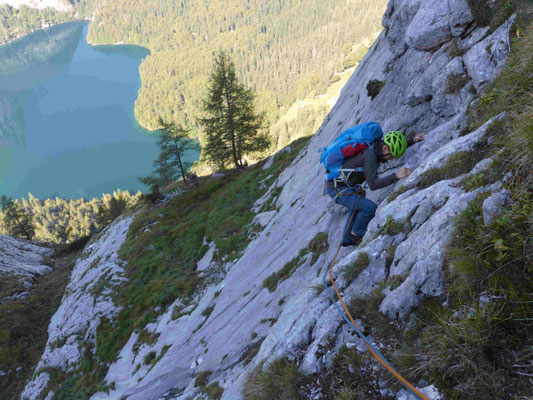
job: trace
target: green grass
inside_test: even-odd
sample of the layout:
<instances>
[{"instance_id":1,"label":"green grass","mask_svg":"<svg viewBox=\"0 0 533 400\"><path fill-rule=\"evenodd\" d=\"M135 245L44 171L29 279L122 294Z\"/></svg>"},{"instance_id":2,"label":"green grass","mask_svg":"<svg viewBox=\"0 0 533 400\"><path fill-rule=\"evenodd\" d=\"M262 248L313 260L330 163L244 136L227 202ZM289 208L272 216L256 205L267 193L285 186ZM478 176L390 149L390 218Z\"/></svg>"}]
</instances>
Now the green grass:
<instances>
[{"instance_id":1,"label":"green grass","mask_svg":"<svg viewBox=\"0 0 533 400\"><path fill-rule=\"evenodd\" d=\"M334 357L326 374L316 377L323 389L323 399L330 400L381 399L382 397L377 386L376 376L372 373L367 371L372 369L371 361L369 361L369 353L360 353L354 348L349 348L343 345Z\"/></svg>"},{"instance_id":2,"label":"green grass","mask_svg":"<svg viewBox=\"0 0 533 400\"><path fill-rule=\"evenodd\" d=\"M49 263L55 268L51 273L38 277L33 283L26 298L9 301L5 301L0 304L0 370L6 372L5 376L0 376L0 398L8 400L18 399L27 380L31 377L32 371L43 353L48 337L47 331L50 319L59 307L73 265L72 261L79 253L68 254L60 259L50 259ZM2 296L12 295L22 289L19 280L13 276L5 274L1 290ZM62 338L54 344L60 344L65 342L67 338Z\"/></svg>"},{"instance_id":3,"label":"green grass","mask_svg":"<svg viewBox=\"0 0 533 400\"><path fill-rule=\"evenodd\" d=\"M206 394L207 395L209 399L216 400L221 399L222 396L224 392L223 388L220 386L218 382L214 382L204 388L201 388L202 393Z\"/></svg>"},{"instance_id":4,"label":"green grass","mask_svg":"<svg viewBox=\"0 0 533 400\"><path fill-rule=\"evenodd\" d=\"M481 172L468 177L465 177L461 183L464 189L468 191L472 191L487 184L488 184L487 175L485 172Z\"/></svg>"},{"instance_id":5,"label":"green grass","mask_svg":"<svg viewBox=\"0 0 533 400\"><path fill-rule=\"evenodd\" d=\"M148 364L149 364L154 360L155 360L157 354L155 351L151 351L147 354L146 354L143 360L143 363L147 365Z\"/></svg>"},{"instance_id":6,"label":"green grass","mask_svg":"<svg viewBox=\"0 0 533 400\"><path fill-rule=\"evenodd\" d=\"M141 329L137 341L132 348L133 352L137 352L141 346L142 344L152 345L156 342L160 335L160 333L156 333L150 332L145 329Z\"/></svg>"},{"instance_id":7,"label":"green grass","mask_svg":"<svg viewBox=\"0 0 533 400\"><path fill-rule=\"evenodd\" d=\"M208 399L217 400L221 398L224 391L217 382L212 383L208 385L209 379L212 374L212 371L202 371L197 374L195 381L194 386L199 388L202 393L207 395Z\"/></svg>"},{"instance_id":8,"label":"green grass","mask_svg":"<svg viewBox=\"0 0 533 400\"><path fill-rule=\"evenodd\" d=\"M387 82L381 81L375 79L368 82L366 87L368 96L372 98L370 99L373 100L380 92Z\"/></svg>"},{"instance_id":9,"label":"green grass","mask_svg":"<svg viewBox=\"0 0 533 400\"><path fill-rule=\"evenodd\" d=\"M403 185L393 192L388 196L387 201L390 203L395 200L398 196L404 193L410 189Z\"/></svg>"},{"instance_id":10,"label":"green grass","mask_svg":"<svg viewBox=\"0 0 533 400\"><path fill-rule=\"evenodd\" d=\"M208 307L202 311L201 315L206 317L206 319L208 318L214 309L216 307L213 305Z\"/></svg>"},{"instance_id":11,"label":"green grass","mask_svg":"<svg viewBox=\"0 0 533 400\"><path fill-rule=\"evenodd\" d=\"M369 266L370 260L368 254L364 252L360 252L356 260L352 263L346 266L343 272L344 277L348 283L352 282L363 270Z\"/></svg>"},{"instance_id":12,"label":"green grass","mask_svg":"<svg viewBox=\"0 0 533 400\"><path fill-rule=\"evenodd\" d=\"M529 3L528 7L520 9L517 26L521 36L513 38L511 55L507 66L491 85L477 104L469 110L469 125L474 128L503 111L509 111L509 119L490 128L499 131L494 140L494 164L487 170L464 179L462 185L467 190L472 190L503 178L505 174L511 173L505 186L511 193L512 201L491 224L484 226L482 204L489 193L478 196L455 221L455 231L446 251L445 290L448 294L446 307L441 306L445 299L429 299L413 313L415 323L407 334L409 345L398 358L415 379L423 378L436 384L441 392L450 400L471 399L525 399L531 391L530 377L533 371L530 363L533 345L533 243L532 239L533 213L532 169L533 157L533 109L532 105L533 73L533 25L523 16L532 14L533 4ZM480 12L490 11L495 8L481 9L485 2L479 0ZM526 4L522 2L507 2L506 4ZM504 3L496 2L496 8Z\"/></svg>"},{"instance_id":13,"label":"green grass","mask_svg":"<svg viewBox=\"0 0 533 400\"><path fill-rule=\"evenodd\" d=\"M285 264L281 269L264 279L263 283L263 287L268 288L269 292L273 292L277 289L277 285L290 277L305 261L305 257L308 253L312 252L311 265L312 265L317 261L321 254L325 253L329 249L328 240L328 234L324 232L320 232L316 234L314 238L310 240L308 247L301 249L298 255Z\"/></svg>"},{"instance_id":14,"label":"green grass","mask_svg":"<svg viewBox=\"0 0 533 400\"><path fill-rule=\"evenodd\" d=\"M315 237L309 242L308 247L312 254L311 265L315 263L321 255L327 251L329 247L328 242L328 234L324 232L320 232L315 235Z\"/></svg>"},{"instance_id":15,"label":"green grass","mask_svg":"<svg viewBox=\"0 0 533 400\"><path fill-rule=\"evenodd\" d=\"M348 306L348 309L353 317L361 319L365 325L365 329L369 329L374 328L381 332L381 335L385 335L390 329L390 325L388 317L379 312L379 306L385 297L380 286L366 297L358 297L352 300Z\"/></svg>"},{"instance_id":16,"label":"green grass","mask_svg":"<svg viewBox=\"0 0 533 400\"><path fill-rule=\"evenodd\" d=\"M387 248L386 253L386 266L387 272L389 272L393 262L396 249L397 246L393 245L391 247Z\"/></svg>"},{"instance_id":17,"label":"green grass","mask_svg":"<svg viewBox=\"0 0 533 400\"><path fill-rule=\"evenodd\" d=\"M99 391L108 392L113 383L108 386L103 383L108 367L98 362L93 353L94 347L90 343L84 342L82 350L82 360L79 365L70 372L66 372L58 368L49 367L43 368L36 372L37 376L45 371L49 374L50 379L46 387L41 393L41 397L45 398L50 392L54 392L53 399L70 400L78 399L83 400L89 400L92 394Z\"/></svg>"},{"instance_id":18,"label":"green grass","mask_svg":"<svg viewBox=\"0 0 533 400\"><path fill-rule=\"evenodd\" d=\"M388 378L382 370L373 370L373 363L370 359L369 353L358 353L357 349L342 346L335 355L325 372L304 376L298 369L296 362L283 357L268 364L261 363L248 377L242 393L244 400L303 400L308 398L308 386L321 387L321 399L330 400L382 399L377 382ZM336 343L333 337L317 355L329 353L328 349L332 351ZM399 391L399 387L394 386L394 382L389 382L389 386Z\"/></svg>"},{"instance_id":19,"label":"green grass","mask_svg":"<svg viewBox=\"0 0 533 400\"><path fill-rule=\"evenodd\" d=\"M468 83L469 79L468 75L464 74L452 74L447 77L446 85L445 94L459 94L461 89Z\"/></svg>"},{"instance_id":20,"label":"green grass","mask_svg":"<svg viewBox=\"0 0 533 400\"><path fill-rule=\"evenodd\" d=\"M402 232L404 230L404 226L398 222L393 219L391 215L388 215L385 223L381 230L381 233L387 235L395 235Z\"/></svg>"},{"instance_id":21,"label":"green grass","mask_svg":"<svg viewBox=\"0 0 533 400\"><path fill-rule=\"evenodd\" d=\"M258 353L263 342L265 338L265 336L257 341L251 344L243 354L239 360L239 362L243 362L243 365L248 365ZM254 337L252 337L253 341Z\"/></svg>"},{"instance_id":22,"label":"green grass","mask_svg":"<svg viewBox=\"0 0 533 400\"><path fill-rule=\"evenodd\" d=\"M160 361L167 352L168 350L171 346L169 345L165 345L162 349L160 353L156 358L151 361L151 365L152 367Z\"/></svg>"},{"instance_id":23,"label":"green grass","mask_svg":"<svg viewBox=\"0 0 533 400\"><path fill-rule=\"evenodd\" d=\"M481 144L472 151L463 151L452 154L441 168L433 168L424 172L421 176L417 186L421 189L425 189L442 180L451 179L468 172L483 158L491 155L486 152L481 150L484 145Z\"/></svg>"},{"instance_id":24,"label":"green grass","mask_svg":"<svg viewBox=\"0 0 533 400\"><path fill-rule=\"evenodd\" d=\"M397 288L404 282L408 275L395 275L386 280L385 286L388 286L391 291L396 289Z\"/></svg>"},{"instance_id":25,"label":"green grass","mask_svg":"<svg viewBox=\"0 0 533 400\"><path fill-rule=\"evenodd\" d=\"M450 42L451 44L448 50L448 55L452 58L453 58L465 55L465 50L459 48L457 39L455 38Z\"/></svg>"},{"instance_id":26,"label":"green grass","mask_svg":"<svg viewBox=\"0 0 533 400\"><path fill-rule=\"evenodd\" d=\"M242 394L245 400L303 400L304 398L300 391L304 377L295 362L285 358L280 358L267 364L263 371L264 363L262 363L252 371L245 383Z\"/></svg>"},{"instance_id":27,"label":"green grass","mask_svg":"<svg viewBox=\"0 0 533 400\"><path fill-rule=\"evenodd\" d=\"M509 18L514 13L518 10L521 10L518 12L525 12L524 5L527 5L528 0L466 0L472 12L473 17L479 26L490 26L492 32L493 31Z\"/></svg>"},{"instance_id":28,"label":"green grass","mask_svg":"<svg viewBox=\"0 0 533 400\"><path fill-rule=\"evenodd\" d=\"M202 371L197 374L194 385L196 387L206 386L208 382L209 378L212 373L212 371L208 371L210 370L206 371Z\"/></svg>"},{"instance_id":29,"label":"green grass","mask_svg":"<svg viewBox=\"0 0 533 400\"><path fill-rule=\"evenodd\" d=\"M114 323L103 319L97 330L97 353L100 361L111 362L134 330L141 329L148 323L152 321L176 299L181 298L185 300L204 284L196 271L196 265L207 249L202 244L204 238L216 244L215 261L220 262L237 258L249 242L247 228L255 216L251 206L266 192L267 188L292 161L309 139L309 137L292 142L290 152L282 152L275 156L273 165L265 170L260 169L264 162L246 169L228 172L223 179L200 178L198 187L175 198L164 206L156 209L148 207L138 215L130 227L126 240L119 252L120 258L126 262L126 276L128 280L116 295L115 301L123 307ZM258 185L260 181L270 176L264 185ZM159 306L161 311L154 311Z\"/></svg>"},{"instance_id":30,"label":"green grass","mask_svg":"<svg viewBox=\"0 0 533 400\"><path fill-rule=\"evenodd\" d=\"M275 272L268 277L264 279L263 283L263 287L267 288L270 292L274 292L277 288L277 285L290 277L294 271L302 265L305 261L305 257L309 252L309 248L305 248L299 251L299 255L294 258L284 265L279 271Z\"/></svg>"},{"instance_id":31,"label":"green grass","mask_svg":"<svg viewBox=\"0 0 533 400\"><path fill-rule=\"evenodd\" d=\"M23 279L19 276L13 273L9 273L0 273L0 300L6 297L11 296L17 293L22 292L26 289L23 283Z\"/></svg>"}]
</instances>

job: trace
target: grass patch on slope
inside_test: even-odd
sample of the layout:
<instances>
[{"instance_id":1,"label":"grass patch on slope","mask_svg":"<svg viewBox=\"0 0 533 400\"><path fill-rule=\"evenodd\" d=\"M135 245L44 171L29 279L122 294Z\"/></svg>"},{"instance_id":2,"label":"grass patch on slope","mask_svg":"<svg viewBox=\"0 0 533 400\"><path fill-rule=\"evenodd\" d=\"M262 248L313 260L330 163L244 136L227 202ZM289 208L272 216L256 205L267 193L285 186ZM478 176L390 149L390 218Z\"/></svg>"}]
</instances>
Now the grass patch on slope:
<instances>
[{"instance_id":1,"label":"grass patch on slope","mask_svg":"<svg viewBox=\"0 0 533 400\"><path fill-rule=\"evenodd\" d=\"M533 25L524 16L530 15L533 8L531 4L520 11L508 65L490 86L479 103L470 109L470 125L476 127L503 111L508 111L510 117L499 127L505 134L495 136L494 148L499 149L492 166L486 174L499 174L496 180L492 175L490 181L501 180L505 174L510 174L504 186L511 192L512 204L504 208L502 214L486 226L483 222L483 201L489 194L479 195L455 221L456 230L447 249L446 290L449 294L447 307L442 306L444 299L436 301L429 299L415 313L415 324L409 331L412 346L399 360L409 360L405 365L415 378L424 378L435 383L449 400L480 398L502 399L521 398L531 392L533 345L533 240L533 177ZM463 182L467 189L479 188L488 176L472 176Z\"/></svg>"},{"instance_id":2,"label":"grass patch on slope","mask_svg":"<svg viewBox=\"0 0 533 400\"><path fill-rule=\"evenodd\" d=\"M259 364L252 372L249 376L244 386L242 394L245 400L269 400L273 399L282 400L303 400L304 398L301 392L302 383L304 376L299 370L297 364L287 358L281 358L273 361L264 366L264 363Z\"/></svg>"},{"instance_id":3,"label":"grass patch on slope","mask_svg":"<svg viewBox=\"0 0 533 400\"><path fill-rule=\"evenodd\" d=\"M283 268L272 274L263 280L263 287L268 288L269 292L273 292L277 289L277 285L290 277L306 260L305 256L310 253L312 253L310 264L311 266L317 261L321 254L325 253L329 249L328 240L328 234L324 232L320 232L315 235L315 237L309 241L308 247L301 249L298 255L285 264Z\"/></svg>"},{"instance_id":4,"label":"grass patch on slope","mask_svg":"<svg viewBox=\"0 0 533 400\"><path fill-rule=\"evenodd\" d=\"M7 374L0 377L0 398L10 400L19 398L26 382L31 376L32 370L40 359L48 338L47 330L50 319L60 305L61 299L68 281L74 258L77 254L69 254L60 260L53 260L50 265L54 265L54 271L38 278L29 290L27 298L3 301L0 305L0 370ZM14 284L9 286L2 295L11 295L22 289Z\"/></svg>"},{"instance_id":5,"label":"grass patch on slope","mask_svg":"<svg viewBox=\"0 0 533 400\"><path fill-rule=\"evenodd\" d=\"M495 30L510 17L514 13L518 11L522 13L527 12L527 7L523 7L528 4L528 0L467 0L469 7L476 22L479 26L490 26L492 32Z\"/></svg>"},{"instance_id":6,"label":"grass patch on slope","mask_svg":"<svg viewBox=\"0 0 533 400\"><path fill-rule=\"evenodd\" d=\"M208 248L202 244L204 238L216 244L215 261L236 259L249 242L248 227L255 215L252 209L253 204L262 196L277 177L292 162L310 137L299 139L291 144L291 151L277 154L271 167L263 170L263 162L246 169L231 171L221 178L201 178L198 187L177 197L162 207L141 212L132 224L125 242L119 252L120 258L127 262L125 268L128 280L117 295L116 302L124 306L115 322L104 320L97 329L97 353L100 361L112 361L135 329L142 329L177 298L187 299L204 283L196 271L196 265Z\"/></svg>"}]
</instances>

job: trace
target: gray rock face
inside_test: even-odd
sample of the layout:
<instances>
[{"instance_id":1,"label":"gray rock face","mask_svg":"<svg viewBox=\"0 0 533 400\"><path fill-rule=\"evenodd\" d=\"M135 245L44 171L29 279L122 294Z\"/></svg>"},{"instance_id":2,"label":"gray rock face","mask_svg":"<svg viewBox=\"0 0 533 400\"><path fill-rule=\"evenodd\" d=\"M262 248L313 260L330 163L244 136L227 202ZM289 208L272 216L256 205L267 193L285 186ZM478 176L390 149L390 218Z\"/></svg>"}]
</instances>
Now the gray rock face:
<instances>
[{"instance_id":1,"label":"gray rock face","mask_svg":"<svg viewBox=\"0 0 533 400\"><path fill-rule=\"evenodd\" d=\"M122 275L123 271L117 253L124 240L132 218L118 219L112 226L105 230L98 241L87 246L82 256L77 260L64 294L60 307L51 319L48 329L48 341L43 355L35 370L47 367L58 367L66 371L72 371L81 359L84 342L95 343L96 329L102 317L113 318L118 312L118 307L113 304L112 297L114 291L113 286L120 284L123 279ZM34 400L45 387L49 377L48 373L44 372L30 381L21 396L21 400ZM96 292L95 288L103 278L106 285L100 293ZM56 347L53 343L61 342L65 344Z\"/></svg>"},{"instance_id":2,"label":"gray rock face","mask_svg":"<svg viewBox=\"0 0 533 400\"><path fill-rule=\"evenodd\" d=\"M448 0L449 13L447 16L451 32L454 37L457 37L461 35L465 32L467 27L473 20L473 16L467 2L464 0Z\"/></svg>"},{"instance_id":3,"label":"gray rock face","mask_svg":"<svg viewBox=\"0 0 533 400\"><path fill-rule=\"evenodd\" d=\"M430 50L448 41L451 37L451 32L448 21L449 10L447 2L436 2L433 7L421 7L411 22L406 31L406 41L408 45L418 51Z\"/></svg>"},{"instance_id":4,"label":"gray rock face","mask_svg":"<svg viewBox=\"0 0 533 400\"><path fill-rule=\"evenodd\" d=\"M306 373L319 372L328 366L337 349L346 343L362 352L365 347L347 326L320 285L339 243L346 218L345 211L323 194L324 171L319 164L318 149L327 145L342 131L361 122L378 120L383 128L427 133L426 140L413 146L398 160L382 166L381 173L391 173L406 165L415 169L413 174L395 185L396 189L403 185L409 189L391 202L384 200L394 187L367 192L367 197L380 205L359 248L341 248L332 272L345 301L368 294L392 277L402 277L402 283L394 289L386 284L380 310L391 318L403 318L425 297L443 293L442 270L443 255L453 228L453 219L481 192L498 192L502 185L493 185L466 192L457 184L463 177L437 182L423 190L416 188L421 176L428 169L442 166L455 151L468 151L486 135L488 123L465 136L460 136L461 128L466 125L466 108L473 98L468 85L478 87L495 75L482 71L483 65L476 60L474 47L493 43L499 37L496 32L508 32L507 26L484 38L485 32L469 25L471 18L464 1L449 1L454 10L447 9L439 2L424 0L392 0L383 19L385 28L344 88L337 102L317 133L289 167L281 174L255 206L257 213L274 189L282 189L273 212L258 215L254 224L264 226L237 261L220 266L225 272L224 279L198 294L187 314L173 320L172 312L181 302L173 303L147 330L161 335L156 342L133 351L138 333L133 334L109 369L106 380L115 384L109 393L96 393L91 400L126 397L130 400L183 400L202 396L194 384L196 373L211 370L210 383L216 382L224 389L223 400L240 400L243 383L251 371L262 362L286 356L298 361ZM294 259L318 232L328 233L329 249L312 264L310 254L305 257L301 266L272 293L263 287L263 280ZM66 311L84 310L86 294L73 282L71 294L65 296L63 308L54 319L54 337L63 337L74 332ZM457 94L447 94L443 89L448 74L467 74L471 81ZM367 253L369 264L351 283L346 281L343 271L363 253ZM374 100L367 96L366 85L372 78L387 82ZM449 39L462 34L461 47L468 52L462 57L451 57ZM394 236L383 233L389 215L405 228ZM139 362L153 350L159 355L165 346L171 346L153 367ZM35 379L26 387L27 398L35 398L46 384ZM242 359L254 344L260 346L257 353L247 366ZM98 321L97 317L78 322L91 331ZM62 366L66 359L65 351L57 349L53 354L61 355L55 363ZM90 264L80 261L78 275L90 272ZM212 261L207 255L199 267L207 272ZM111 304L98 297L100 307L111 310ZM486 159L475 166L479 171L489 166ZM425 390L432 396L438 396L436 389L430 385ZM104 251L103 238L92 247ZM202 314L207 307L214 307L208 317ZM505 55L502 51L498 66L503 65ZM399 392L400 398L407 398L407 393ZM43 359L52 360L48 351Z\"/></svg>"},{"instance_id":5,"label":"gray rock face","mask_svg":"<svg viewBox=\"0 0 533 400\"><path fill-rule=\"evenodd\" d=\"M387 37L391 45L391 49L394 54L398 56L404 53L408 46L406 39L406 31L408 28L410 23L417 13L423 1L419 0L409 0L405 1L399 0L391 0L385 13L383 19L382 24L386 29Z\"/></svg>"},{"instance_id":6,"label":"gray rock face","mask_svg":"<svg viewBox=\"0 0 533 400\"><path fill-rule=\"evenodd\" d=\"M509 36L509 32L514 22L516 15L513 15L508 21L501 26L492 34L473 46L463 57L466 68L476 88L480 88L485 83L495 78L502 69L507 59L510 49Z\"/></svg>"},{"instance_id":7,"label":"gray rock face","mask_svg":"<svg viewBox=\"0 0 533 400\"><path fill-rule=\"evenodd\" d=\"M0 273L12 273L31 280L33 277L53 271L50 267L42 264L43 257L51 255L54 250L41 246L37 245L25 240L3 235L0 235Z\"/></svg>"},{"instance_id":8,"label":"gray rock face","mask_svg":"<svg viewBox=\"0 0 533 400\"><path fill-rule=\"evenodd\" d=\"M2 235L0 235L0 279L5 280L13 280L17 281L21 289L9 296L0 299L0 301L5 300L15 300L27 297L29 293L29 289L32 285L37 277L51 272L52 268L43 264L43 258L52 254L53 250L49 248L41 246L19 238Z\"/></svg>"},{"instance_id":9,"label":"gray rock face","mask_svg":"<svg viewBox=\"0 0 533 400\"><path fill-rule=\"evenodd\" d=\"M485 225L488 225L493 222L493 220L502 214L503 208L509 204L511 200L510 193L507 189L505 189L493 194L483 201L483 220Z\"/></svg>"},{"instance_id":10,"label":"gray rock face","mask_svg":"<svg viewBox=\"0 0 533 400\"><path fill-rule=\"evenodd\" d=\"M394 54L401 55L408 46L418 51L428 51L436 48L449 40L453 36L460 36L474 19L465 0L452 0L444 2L435 2L429 7L426 1L414 0L401 1L391 1L383 19L383 26L389 29L388 36L394 46Z\"/></svg>"}]
</instances>

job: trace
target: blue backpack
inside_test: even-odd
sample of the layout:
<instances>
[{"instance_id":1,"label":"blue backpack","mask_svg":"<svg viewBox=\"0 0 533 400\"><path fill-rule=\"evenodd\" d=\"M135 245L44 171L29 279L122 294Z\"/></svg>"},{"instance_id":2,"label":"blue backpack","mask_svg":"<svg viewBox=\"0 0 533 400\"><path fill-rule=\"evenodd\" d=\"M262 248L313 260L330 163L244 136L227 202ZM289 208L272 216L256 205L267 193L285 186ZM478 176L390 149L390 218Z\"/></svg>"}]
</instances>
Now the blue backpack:
<instances>
[{"instance_id":1,"label":"blue backpack","mask_svg":"<svg viewBox=\"0 0 533 400\"><path fill-rule=\"evenodd\" d=\"M327 175L327 180L332 180L338 178L340 174L340 170L346 157L351 157L363 151L377 139L383 137L383 130L377 122L367 122L343 131L331 144L318 150L321 154L320 161L325 167Z\"/></svg>"}]
</instances>

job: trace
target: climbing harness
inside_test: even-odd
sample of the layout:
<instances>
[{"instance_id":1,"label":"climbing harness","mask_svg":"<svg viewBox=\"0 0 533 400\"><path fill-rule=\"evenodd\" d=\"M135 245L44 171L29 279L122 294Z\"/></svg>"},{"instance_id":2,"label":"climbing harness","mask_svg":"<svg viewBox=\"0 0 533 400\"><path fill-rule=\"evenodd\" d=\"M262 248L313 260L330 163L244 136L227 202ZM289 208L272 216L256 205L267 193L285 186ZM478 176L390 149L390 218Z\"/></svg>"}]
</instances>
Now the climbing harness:
<instances>
[{"instance_id":1,"label":"climbing harness","mask_svg":"<svg viewBox=\"0 0 533 400\"><path fill-rule=\"evenodd\" d=\"M326 273L323 277L323 283L330 298L339 313L346 322L353 327L355 331L363 341L376 360L379 362L397 378L409 392L419 400L431 400L422 393L415 387L399 374L372 344L361 331L355 322L352 316L344 302L342 297L336 285L331 272L342 243L339 243L336 253ZM342 305L343 311L339 306L330 292L326 280L326 275L328 275L336 293ZM359 197L353 210L350 220L345 230L345 235L356 212L359 201L361 197ZM364 189L358 188L363 192L343 193L337 193L338 196L357 194L364 196Z\"/></svg>"},{"instance_id":2,"label":"climbing harness","mask_svg":"<svg viewBox=\"0 0 533 400\"><path fill-rule=\"evenodd\" d=\"M350 193L347 193L339 192L337 186L333 187L337 197L343 196L347 196L356 194L362 196L362 197L366 197L366 193L364 189L363 189L361 185L350 186L346 185L346 187L354 191ZM354 210L356 209L360 198L357 201L356 206ZM355 212L355 210L352 216L352 219Z\"/></svg>"},{"instance_id":3,"label":"climbing harness","mask_svg":"<svg viewBox=\"0 0 533 400\"><path fill-rule=\"evenodd\" d=\"M334 189L336 193L337 192L337 188L341 185L343 185L355 191L356 187L360 187L360 185L350 186L349 181L350 175L355 172L364 173L364 169L361 167L360 167L352 169L344 168L339 169L339 174L337 178L332 179L334 185ZM352 194L354 193L349 193Z\"/></svg>"}]
</instances>

